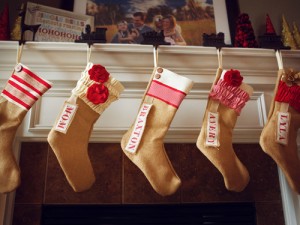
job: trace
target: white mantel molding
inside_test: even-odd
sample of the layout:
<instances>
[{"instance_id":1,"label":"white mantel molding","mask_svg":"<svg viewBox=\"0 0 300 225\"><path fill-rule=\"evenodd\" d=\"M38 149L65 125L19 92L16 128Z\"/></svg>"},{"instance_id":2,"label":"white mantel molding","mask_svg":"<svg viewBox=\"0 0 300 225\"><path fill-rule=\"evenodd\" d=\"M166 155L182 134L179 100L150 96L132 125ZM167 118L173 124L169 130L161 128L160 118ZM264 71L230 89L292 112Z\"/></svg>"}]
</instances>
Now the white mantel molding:
<instances>
[{"instance_id":1,"label":"white mantel molding","mask_svg":"<svg viewBox=\"0 0 300 225\"><path fill-rule=\"evenodd\" d=\"M64 102L69 96L87 62L87 45L83 43L26 42L22 54L21 62L26 65L37 74L53 83L53 88L46 92L43 96L33 107L27 115L18 131L15 148L16 155L20 150L20 141L45 141L50 129ZM125 88L118 101L114 102L103 114L95 125L91 138L91 142L119 142L122 136L134 120L143 94L154 66L153 57L153 47L144 45L108 44L94 44L92 48L91 61L105 66L112 76L121 81ZM159 46L158 51L158 65L190 78L195 82L192 90L186 97L177 112L165 139L165 142L195 143L196 139L199 134L208 94L218 66L217 50L213 47L191 46ZM239 69L244 78L244 82L255 88L250 100L246 105L239 118L233 134L233 143L258 143L259 137L266 120L270 103L273 95L273 91L278 69L274 49L222 48L222 55L223 69ZM0 90L2 90L10 76L16 62L18 42L6 41L0 41ZM300 225L300 216L298 212L300 202L298 197L289 189L284 178L280 172L280 179L286 225ZM0 195L0 224L10 225L13 207L14 193L7 195ZM283 66L300 71L300 50L282 50Z\"/></svg>"},{"instance_id":2,"label":"white mantel molding","mask_svg":"<svg viewBox=\"0 0 300 225\"><path fill-rule=\"evenodd\" d=\"M53 86L32 109L28 114L19 133L22 138L45 138L50 130L64 100L69 97L70 93L86 64L87 59L87 44L80 43L27 42L23 49L21 62L29 67L40 76L53 82ZM112 104L103 114L97 123L91 136L91 141L102 142L118 142L123 134L131 124L136 114L137 109L153 68L153 47L148 45L104 44L96 44L92 46L91 62L103 64L112 75L123 83L125 90L122 94L120 100ZM194 87L184 100L177 113L165 140L167 142L195 142L200 129L205 108L208 94L218 66L217 50L213 47L189 46L159 46L158 51L158 65L190 78L195 82ZM234 143L257 143L266 119L268 108L272 95L278 68L274 50L235 48L223 48L222 53L223 69L229 69L233 68L240 70L245 82L254 87L254 93L239 118L234 133ZM0 89L4 86L16 62L16 56L19 42L0 42L0 49L1 54L0 59ZM300 51L282 51L284 64L299 70Z\"/></svg>"}]
</instances>

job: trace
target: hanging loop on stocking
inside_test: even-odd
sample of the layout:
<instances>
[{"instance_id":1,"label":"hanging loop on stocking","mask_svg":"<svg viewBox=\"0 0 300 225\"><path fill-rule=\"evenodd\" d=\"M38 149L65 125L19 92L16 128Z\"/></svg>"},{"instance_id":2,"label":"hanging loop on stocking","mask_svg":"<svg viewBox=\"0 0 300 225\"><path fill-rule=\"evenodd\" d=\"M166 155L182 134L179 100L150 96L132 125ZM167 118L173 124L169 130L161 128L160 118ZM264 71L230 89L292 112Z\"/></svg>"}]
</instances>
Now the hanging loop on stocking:
<instances>
[{"instance_id":1,"label":"hanging loop on stocking","mask_svg":"<svg viewBox=\"0 0 300 225\"><path fill-rule=\"evenodd\" d=\"M222 52L221 48L218 48L217 50L218 64L219 68L223 68L222 57Z\"/></svg>"},{"instance_id":2,"label":"hanging loop on stocking","mask_svg":"<svg viewBox=\"0 0 300 225\"><path fill-rule=\"evenodd\" d=\"M17 51L16 64L19 64L21 60L22 53L24 44L22 42L18 47Z\"/></svg>"},{"instance_id":3,"label":"hanging loop on stocking","mask_svg":"<svg viewBox=\"0 0 300 225\"><path fill-rule=\"evenodd\" d=\"M154 67L157 67L158 65L158 45L154 45L153 47L153 51L154 63Z\"/></svg>"},{"instance_id":4,"label":"hanging loop on stocking","mask_svg":"<svg viewBox=\"0 0 300 225\"><path fill-rule=\"evenodd\" d=\"M281 50L276 50L276 52L275 53L278 65L278 66L280 70L283 69L283 62L282 55L280 51Z\"/></svg>"},{"instance_id":5,"label":"hanging loop on stocking","mask_svg":"<svg viewBox=\"0 0 300 225\"><path fill-rule=\"evenodd\" d=\"M92 52L91 45L87 45L87 64L90 63L91 55Z\"/></svg>"},{"instance_id":6,"label":"hanging loop on stocking","mask_svg":"<svg viewBox=\"0 0 300 225\"><path fill-rule=\"evenodd\" d=\"M279 70L283 70L284 69L283 66L283 62L282 55L280 51L281 50L276 50L275 54L276 56L277 61ZM279 111L280 109L280 112L286 113L288 112L289 104L282 102ZM285 79L286 75L285 72L284 72L281 78L282 81L286 82Z\"/></svg>"}]
</instances>

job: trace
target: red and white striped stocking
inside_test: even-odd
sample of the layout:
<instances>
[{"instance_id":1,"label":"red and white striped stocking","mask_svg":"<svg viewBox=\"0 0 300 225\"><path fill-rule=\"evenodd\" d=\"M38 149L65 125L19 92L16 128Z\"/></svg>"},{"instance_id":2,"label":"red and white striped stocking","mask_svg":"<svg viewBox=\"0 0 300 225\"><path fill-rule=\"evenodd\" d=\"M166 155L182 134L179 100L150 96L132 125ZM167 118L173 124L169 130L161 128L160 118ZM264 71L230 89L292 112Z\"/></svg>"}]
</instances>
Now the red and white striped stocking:
<instances>
[{"instance_id":1,"label":"red and white striped stocking","mask_svg":"<svg viewBox=\"0 0 300 225\"><path fill-rule=\"evenodd\" d=\"M17 164L12 150L12 146L17 129L22 122L27 112L38 99L51 87L51 83L41 78L24 65L19 63L17 64L0 97L0 193L4 193L12 191L17 188L20 182L20 170Z\"/></svg>"}]
</instances>

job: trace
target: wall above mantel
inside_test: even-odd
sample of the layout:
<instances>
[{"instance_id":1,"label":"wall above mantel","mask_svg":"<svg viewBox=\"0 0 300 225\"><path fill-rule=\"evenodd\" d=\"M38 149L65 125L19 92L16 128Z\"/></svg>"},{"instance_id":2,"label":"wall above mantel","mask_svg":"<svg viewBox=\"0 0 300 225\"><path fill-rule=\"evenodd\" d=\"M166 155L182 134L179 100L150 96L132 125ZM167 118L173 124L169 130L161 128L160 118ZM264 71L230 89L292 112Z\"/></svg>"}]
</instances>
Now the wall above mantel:
<instances>
[{"instance_id":1,"label":"wall above mantel","mask_svg":"<svg viewBox=\"0 0 300 225\"><path fill-rule=\"evenodd\" d=\"M26 42L22 53L21 62L26 65L35 73L53 83L53 87L37 102L27 115L18 131L15 146L15 152L21 151L19 147L22 141L46 141L47 136L64 102L69 96L87 63L87 45L82 43ZM96 44L92 46L91 61L105 66L112 76L121 81L125 88L119 100L111 105L103 114L94 127L91 137L91 142L119 142L122 136L127 130L134 120L142 97L154 66L153 46L136 45ZM214 47L188 46L159 46L158 51L158 66L166 68L191 79L195 82L193 88L184 100L177 113L165 138L165 142L174 143L195 143L200 130L208 95L218 67L218 58L217 51ZM233 133L233 143L258 143L261 131L266 121L269 106L272 98L278 67L274 50L265 49L222 48L222 60L224 69L238 69L244 77L244 82L254 87L254 92L239 118ZM16 63L18 42L8 41L0 41L0 90L2 90L10 76ZM291 225L300 220L296 210L299 203L296 196L291 193L281 172L280 174L281 188L287 225ZM283 66L300 71L300 50L283 50ZM0 208L12 209L13 195L5 196L0 194ZM0 223L5 212L9 222L9 210L0 213Z\"/></svg>"}]
</instances>

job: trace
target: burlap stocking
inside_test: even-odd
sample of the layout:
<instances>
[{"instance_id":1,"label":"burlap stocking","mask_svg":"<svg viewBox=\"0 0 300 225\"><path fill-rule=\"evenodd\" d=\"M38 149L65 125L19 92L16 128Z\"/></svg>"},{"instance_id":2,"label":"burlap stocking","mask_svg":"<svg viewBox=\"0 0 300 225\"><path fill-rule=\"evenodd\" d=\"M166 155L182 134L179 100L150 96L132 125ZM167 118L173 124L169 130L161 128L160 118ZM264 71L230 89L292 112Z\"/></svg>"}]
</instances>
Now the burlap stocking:
<instances>
[{"instance_id":1,"label":"burlap stocking","mask_svg":"<svg viewBox=\"0 0 300 225\"><path fill-rule=\"evenodd\" d=\"M262 131L260 139L260 144L264 152L268 154L277 164L282 170L292 190L300 194L300 162L297 151L297 135L300 125L300 72L297 74L290 70L279 69L278 76L274 92L274 97L270 109L267 122Z\"/></svg>"},{"instance_id":2,"label":"burlap stocking","mask_svg":"<svg viewBox=\"0 0 300 225\"><path fill-rule=\"evenodd\" d=\"M129 130L124 135L122 139L121 144L123 151L128 157L144 174L156 192L163 196L170 195L174 193L177 190L181 183L180 179L177 175L172 166L165 151L163 140L168 129L179 106L183 99L192 87L193 83L192 81L163 68L155 67L150 81L144 96L135 122Z\"/></svg>"},{"instance_id":3,"label":"burlap stocking","mask_svg":"<svg viewBox=\"0 0 300 225\"><path fill-rule=\"evenodd\" d=\"M197 146L200 150L213 164L220 172L223 176L226 188L231 191L241 192L245 188L249 181L249 173L245 167L235 154L232 144L232 133L239 115L246 102L248 101L253 91L250 86L242 82L243 79L238 70L232 70L226 71L219 68L217 71L216 78L210 92L201 130L197 142Z\"/></svg>"},{"instance_id":4,"label":"burlap stocking","mask_svg":"<svg viewBox=\"0 0 300 225\"><path fill-rule=\"evenodd\" d=\"M41 78L29 70L29 68L20 63L17 64L0 97L0 193L10 192L17 188L20 183L20 170L13 153L12 147L16 132L28 111L32 106L51 86L49 82Z\"/></svg>"},{"instance_id":5,"label":"burlap stocking","mask_svg":"<svg viewBox=\"0 0 300 225\"><path fill-rule=\"evenodd\" d=\"M88 154L88 143L94 124L103 112L112 102L117 100L120 94L124 89L121 83L109 75L109 74L103 66L99 65L94 65L89 62L86 68L76 86L72 91L72 95L65 103L55 123L48 136L48 141L53 150L64 173L71 187L77 192L81 192L89 189L93 184L95 180L95 176L93 170Z\"/></svg>"}]
</instances>

